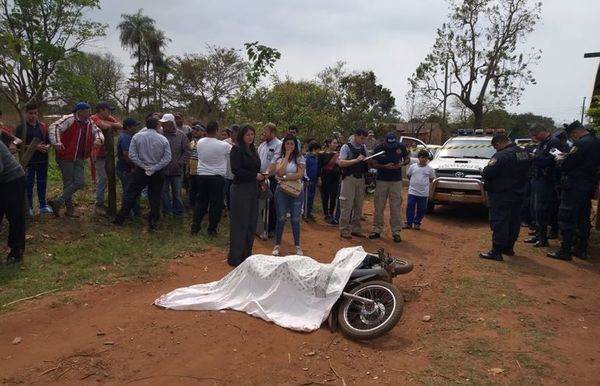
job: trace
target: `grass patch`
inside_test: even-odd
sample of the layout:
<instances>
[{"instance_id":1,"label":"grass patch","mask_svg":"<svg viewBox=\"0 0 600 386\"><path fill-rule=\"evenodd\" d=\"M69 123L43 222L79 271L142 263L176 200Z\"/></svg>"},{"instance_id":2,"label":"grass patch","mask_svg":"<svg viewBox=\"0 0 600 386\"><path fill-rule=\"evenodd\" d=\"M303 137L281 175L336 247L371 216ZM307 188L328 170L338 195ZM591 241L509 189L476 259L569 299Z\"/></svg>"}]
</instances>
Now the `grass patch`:
<instances>
[{"instance_id":1,"label":"grass patch","mask_svg":"<svg viewBox=\"0 0 600 386\"><path fill-rule=\"evenodd\" d=\"M79 219L62 218L54 219L37 219L30 222L27 233L34 238L28 241L25 262L22 266L0 267L0 305L19 299L57 288L66 290L76 288L85 284L96 285L134 278L145 278L158 276L163 272L168 260L186 252L198 252L210 245L226 247L228 240L228 222L225 218L220 225L221 236L211 239L205 236L191 236L189 229L190 219L184 218L179 220L168 218L159 221L159 230L155 233L145 233L145 224L141 221L129 223L122 227L117 227L109 223L108 219L87 213ZM6 228L0 236L5 237Z\"/></svg>"}]
</instances>

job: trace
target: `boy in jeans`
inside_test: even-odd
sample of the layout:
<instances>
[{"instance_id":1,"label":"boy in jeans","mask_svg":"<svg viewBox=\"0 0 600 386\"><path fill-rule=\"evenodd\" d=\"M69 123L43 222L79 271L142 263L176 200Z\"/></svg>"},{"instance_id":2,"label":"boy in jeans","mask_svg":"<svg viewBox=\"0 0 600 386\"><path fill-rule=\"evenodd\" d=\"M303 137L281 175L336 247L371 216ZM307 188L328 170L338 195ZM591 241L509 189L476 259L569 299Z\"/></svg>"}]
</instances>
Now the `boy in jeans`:
<instances>
[{"instance_id":1,"label":"boy in jeans","mask_svg":"<svg viewBox=\"0 0 600 386\"><path fill-rule=\"evenodd\" d=\"M430 182L434 176L434 170L428 165L429 159L429 152L425 150L420 150L418 154L418 162L411 164L406 174L410 179L407 203L406 222L402 229L409 229L413 228L419 231L421 222L426 212L429 193Z\"/></svg>"}]
</instances>

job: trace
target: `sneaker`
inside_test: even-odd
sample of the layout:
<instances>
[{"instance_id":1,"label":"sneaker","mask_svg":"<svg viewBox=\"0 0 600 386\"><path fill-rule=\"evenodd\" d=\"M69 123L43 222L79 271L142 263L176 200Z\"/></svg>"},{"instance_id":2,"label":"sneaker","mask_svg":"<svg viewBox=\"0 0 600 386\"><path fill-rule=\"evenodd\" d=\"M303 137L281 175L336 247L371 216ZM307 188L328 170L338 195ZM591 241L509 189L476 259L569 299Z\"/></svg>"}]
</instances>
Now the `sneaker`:
<instances>
[{"instance_id":1,"label":"sneaker","mask_svg":"<svg viewBox=\"0 0 600 386\"><path fill-rule=\"evenodd\" d=\"M264 241L266 241L268 239L268 235L266 231L265 231L263 232L259 235L259 238Z\"/></svg>"},{"instance_id":2,"label":"sneaker","mask_svg":"<svg viewBox=\"0 0 600 386\"><path fill-rule=\"evenodd\" d=\"M340 234L341 237L347 239L351 239L352 237L351 233L347 231L342 231Z\"/></svg>"},{"instance_id":3,"label":"sneaker","mask_svg":"<svg viewBox=\"0 0 600 386\"><path fill-rule=\"evenodd\" d=\"M366 236L365 234L360 231L355 231L357 232L351 232L351 235L354 236L361 238L365 238Z\"/></svg>"},{"instance_id":4,"label":"sneaker","mask_svg":"<svg viewBox=\"0 0 600 386\"><path fill-rule=\"evenodd\" d=\"M369 239L378 239L380 238L380 234L375 232L371 232L368 236Z\"/></svg>"},{"instance_id":5,"label":"sneaker","mask_svg":"<svg viewBox=\"0 0 600 386\"><path fill-rule=\"evenodd\" d=\"M47 205L40 209L40 214L53 214L53 210Z\"/></svg>"},{"instance_id":6,"label":"sneaker","mask_svg":"<svg viewBox=\"0 0 600 386\"><path fill-rule=\"evenodd\" d=\"M3 263L4 265L8 265L17 264L22 262L22 257L19 257L10 255L6 257Z\"/></svg>"},{"instance_id":7,"label":"sneaker","mask_svg":"<svg viewBox=\"0 0 600 386\"><path fill-rule=\"evenodd\" d=\"M419 230L421 229L420 224L414 224L413 227L415 230Z\"/></svg>"},{"instance_id":8,"label":"sneaker","mask_svg":"<svg viewBox=\"0 0 600 386\"><path fill-rule=\"evenodd\" d=\"M280 250L279 245L275 245L275 246L272 251L272 255L275 256L279 256L280 254Z\"/></svg>"},{"instance_id":9,"label":"sneaker","mask_svg":"<svg viewBox=\"0 0 600 386\"><path fill-rule=\"evenodd\" d=\"M402 241L401 236L399 234L395 234L394 236L393 234L393 238L394 242L399 243Z\"/></svg>"},{"instance_id":10,"label":"sneaker","mask_svg":"<svg viewBox=\"0 0 600 386\"><path fill-rule=\"evenodd\" d=\"M295 254L301 256L303 256L303 252L300 246L295 246Z\"/></svg>"},{"instance_id":11,"label":"sneaker","mask_svg":"<svg viewBox=\"0 0 600 386\"><path fill-rule=\"evenodd\" d=\"M402 226L402 229L411 229L413 228L412 224L406 223Z\"/></svg>"}]
</instances>

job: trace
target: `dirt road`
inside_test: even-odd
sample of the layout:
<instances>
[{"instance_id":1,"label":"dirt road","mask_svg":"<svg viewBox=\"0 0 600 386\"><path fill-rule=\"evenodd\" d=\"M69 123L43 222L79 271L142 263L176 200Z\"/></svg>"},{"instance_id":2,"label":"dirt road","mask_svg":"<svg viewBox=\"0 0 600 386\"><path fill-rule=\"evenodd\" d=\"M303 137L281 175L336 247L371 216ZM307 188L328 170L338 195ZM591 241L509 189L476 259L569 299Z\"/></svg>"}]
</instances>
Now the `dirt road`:
<instances>
[{"instance_id":1,"label":"dirt road","mask_svg":"<svg viewBox=\"0 0 600 386\"><path fill-rule=\"evenodd\" d=\"M344 240L338 237L337 229L320 222L301 225L304 253L326 263L340 247L360 244L370 251L382 247L415 263L414 272L397 278L395 283L403 292L407 301L401 322L387 335L374 341L362 343L350 341L324 327L313 333L295 333L238 312L190 312L161 310L151 305L156 297L175 288L219 279L231 269L225 263L226 251L215 249L173 260L167 273L158 280L89 287L66 293L58 293L20 305L16 310L0 314L0 383L38 385L165 385L250 385L483 384L600 384L600 261L597 250L592 250L592 261L559 262L544 258L544 253L519 242L517 256L500 263L479 260L476 253L487 248L489 235L485 212L476 208L440 208L437 214L426 218L421 231L403 231L403 243L394 244L388 232L377 242L362 239ZM273 243L256 240L255 253L269 253ZM281 252L291 252L289 223ZM364 230L368 232L371 219L368 207ZM423 322L423 315L431 315L431 321ZM22 338L18 344L12 344L16 337Z\"/></svg>"}]
</instances>

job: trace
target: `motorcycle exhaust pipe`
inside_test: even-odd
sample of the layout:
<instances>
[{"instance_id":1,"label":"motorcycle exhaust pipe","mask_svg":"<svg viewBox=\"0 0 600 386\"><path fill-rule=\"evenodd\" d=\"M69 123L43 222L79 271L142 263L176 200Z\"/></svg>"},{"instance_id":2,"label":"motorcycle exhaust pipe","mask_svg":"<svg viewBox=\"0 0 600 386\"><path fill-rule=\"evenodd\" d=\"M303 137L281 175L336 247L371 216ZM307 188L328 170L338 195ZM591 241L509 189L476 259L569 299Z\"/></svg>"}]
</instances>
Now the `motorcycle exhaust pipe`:
<instances>
[{"instance_id":1,"label":"motorcycle exhaust pipe","mask_svg":"<svg viewBox=\"0 0 600 386\"><path fill-rule=\"evenodd\" d=\"M342 295L362 303L364 304L373 305L375 304L375 301L370 299L369 299L359 296L345 292L343 292Z\"/></svg>"}]
</instances>

